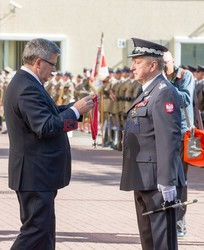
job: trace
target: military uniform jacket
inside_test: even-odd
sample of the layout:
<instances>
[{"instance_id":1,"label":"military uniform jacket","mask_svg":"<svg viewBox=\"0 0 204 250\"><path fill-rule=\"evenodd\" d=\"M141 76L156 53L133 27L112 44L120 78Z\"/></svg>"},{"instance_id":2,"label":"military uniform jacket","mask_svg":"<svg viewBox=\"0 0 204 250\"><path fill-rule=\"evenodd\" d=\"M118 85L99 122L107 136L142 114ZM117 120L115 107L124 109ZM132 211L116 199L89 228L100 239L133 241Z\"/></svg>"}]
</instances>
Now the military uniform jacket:
<instances>
[{"instance_id":1,"label":"military uniform jacket","mask_svg":"<svg viewBox=\"0 0 204 250\"><path fill-rule=\"evenodd\" d=\"M150 190L157 189L157 184L168 185L178 185L178 175L181 184L184 184L184 179L181 161L179 151L181 140L181 115L178 100L178 95L174 87L160 74L133 103L128 112L127 122L125 127L124 136L123 165L120 189L128 191L133 190Z\"/></svg>"},{"instance_id":2,"label":"military uniform jacket","mask_svg":"<svg viewBox=\"0 0 204 250\"><path fill-rule=\"evenodd\" d=\"M67 134L64 130L64 119L68 119L74 123L77 120L74 111L66 106L57 107L44 88L32 75L22 70L18 70L9 85L6 93L4 107L7 126L10 144L9 155L9 188L22 191L53 191L68 185L71 174L71 160L70 147Z\"/></svg>"}]
</instances>

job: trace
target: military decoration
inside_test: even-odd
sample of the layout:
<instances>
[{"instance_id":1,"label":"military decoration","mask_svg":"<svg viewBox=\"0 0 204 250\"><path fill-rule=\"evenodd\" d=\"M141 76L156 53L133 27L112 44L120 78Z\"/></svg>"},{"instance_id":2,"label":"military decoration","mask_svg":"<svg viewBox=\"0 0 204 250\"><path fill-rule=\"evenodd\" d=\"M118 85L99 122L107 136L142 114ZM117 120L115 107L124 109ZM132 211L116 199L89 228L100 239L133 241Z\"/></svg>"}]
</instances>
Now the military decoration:
<instances>
[{"instance_id":1,"label":"military decoration","mask_svg":"<svg viewBox=\"0 0 204 250\"><path fill-rule=\"evenodd\" d=\"M165 109L166 113L173 113L174 111L174 103L172 102L169 102L165 103Z\"/></svg>"}]
</instances>

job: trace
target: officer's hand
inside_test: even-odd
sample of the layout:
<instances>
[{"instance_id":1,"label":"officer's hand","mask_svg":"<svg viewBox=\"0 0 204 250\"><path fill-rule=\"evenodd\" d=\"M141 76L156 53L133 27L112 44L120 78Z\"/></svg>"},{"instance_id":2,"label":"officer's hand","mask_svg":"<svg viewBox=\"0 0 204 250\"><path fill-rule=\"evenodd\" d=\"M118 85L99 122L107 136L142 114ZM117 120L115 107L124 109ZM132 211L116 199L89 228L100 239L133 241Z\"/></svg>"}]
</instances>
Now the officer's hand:
<instances>
[{"instance_id":1,"label":"officer's hand","mask_svg":"<svg viewBox=\"0 0 204 250\"><path fill-rule=\"evenodd\" d=\"M75 103L73 106L74 107L78 110L81 115L82 115L90 111L94 106L94 104L93 99L94 99L96 95L94 94L90 94L92 95L87 96L76 102Z\"/></svg>"},{"instance_id":2,"label":"officer's hand","mask_svg":"<svg viewBox=\"0 0 204 250\"><path fill-rule=\"evenodd\" d=\"M158 190L163 193L162 194L164 201L166 201L170 202L174 200L177 195L176 186L165 186L158 184Z\"/></svg>"}]
</instances>

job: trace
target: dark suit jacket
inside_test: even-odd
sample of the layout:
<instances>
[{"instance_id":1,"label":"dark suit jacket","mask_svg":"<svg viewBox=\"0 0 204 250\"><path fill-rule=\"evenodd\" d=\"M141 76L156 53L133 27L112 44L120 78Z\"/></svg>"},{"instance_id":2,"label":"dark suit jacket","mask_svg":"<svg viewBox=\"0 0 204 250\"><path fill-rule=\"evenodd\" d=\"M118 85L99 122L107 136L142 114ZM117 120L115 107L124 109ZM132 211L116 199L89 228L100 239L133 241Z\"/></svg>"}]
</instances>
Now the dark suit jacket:
<instances>
[{"instance_id":1,"label":"dark suit jacket","mask_svg":"<svg viewBox=\"0 0 204 250\"><path fill-rule=\"evenodd\" d=\"M8 87L5 99L4 107L7 126L10 143L9 160L9 188L21 191L52 191L63 187L69 184L71 173L71 159L70 148L67 133L63 131L64 125L64 119L71 119L75 123L77 119L73 110L66 106L57 107L47 93L43 86L30 74L22 70L18 70Z\"/></svg>"},{"instance_id":2,"label":"dark suit jacket","mask_svg":"<svg viewBox=\"0 0 204 250\"><path fill-rule=\"evenodd\" d=\"M179 97L174 87L161 75L156 78L138 98L133 103L128 113L127 122L125 129L124 138L123 167L120 188L127 191L132 190L150 190L157 189L157 184L168 185L176 185L180 184L184 185L185 183L180 156L181 130L181 114L179 104ZM136 104L138 104L136 108L134 108Z\"/></svg>"}]
</instances>

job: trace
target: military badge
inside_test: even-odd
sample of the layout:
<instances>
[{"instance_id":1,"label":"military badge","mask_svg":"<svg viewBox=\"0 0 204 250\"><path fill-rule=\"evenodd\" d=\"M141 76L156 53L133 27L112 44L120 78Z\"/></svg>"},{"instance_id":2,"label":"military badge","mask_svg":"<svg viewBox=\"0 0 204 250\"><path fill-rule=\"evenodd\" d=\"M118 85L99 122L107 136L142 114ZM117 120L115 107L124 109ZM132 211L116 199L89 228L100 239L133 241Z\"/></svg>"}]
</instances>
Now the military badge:
<instances>
[{"instance_id":1,"label":"military badge","mask_svg":"<svg viewBox=\"0 0 204 250\"><path fill-rule=\"evenodd\" d=\"M165 103L165 111L168 113L173 113L174 111L174 103L172 102L167 102L169 103Z\"/></svg>"},{"instance_id":2,"label":"military badge","mask_svg":"<svg viewBox=\"0 0 204 250\"><path fill-rule=\"evenodd\" d=\"M135 107L136 108L142 107L146 106L149 101L147 99L143 100L143 101L136 104Z\"/></svg>"},{"instance_id":3,"label":"military badge","mask_svg":"<svg viewBox=\"0 0 204 250\"><path fill-rule=\"evenodd\" d=\"M159 86L159 88L160 90L167 86L166 83L162 82L161 82Z\"/></svg>"}]
</instances>

